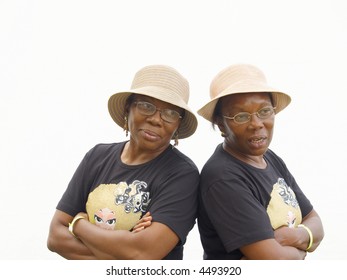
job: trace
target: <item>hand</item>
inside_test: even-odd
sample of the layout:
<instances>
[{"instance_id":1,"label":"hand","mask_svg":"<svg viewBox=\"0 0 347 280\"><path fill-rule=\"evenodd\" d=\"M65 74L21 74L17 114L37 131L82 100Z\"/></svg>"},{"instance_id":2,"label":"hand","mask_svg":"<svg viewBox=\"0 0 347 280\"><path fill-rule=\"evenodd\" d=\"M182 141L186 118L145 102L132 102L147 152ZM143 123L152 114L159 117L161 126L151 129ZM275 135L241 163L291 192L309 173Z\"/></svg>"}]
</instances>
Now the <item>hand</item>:
<instances>
[{"instance_id":1,"label":"hand","mask_svg":"<svg viewBox=\"0 0 347 280\"><path fill-rule=\"evenodd\" d=\"M132 232L135 233L139 232L150 226L152 222L152 217L150 213L151 212L147 212L137 223L133 228Z\"/></svg>"},{"instance_id":2,"label":"hand","mask_svg":"<svg viewBox=\"0 0 347 280\"><path fill-rule=\"evenodd\" d=\"M295 228L290 228L286 226L282 226L274 231L274 235L277 242L283 246L291 246L296 247L296 243L297 239Z\"/></svg>"},{"instance_id":3,"label":"hand","mask_svg":"<svg viewBox=\"0 0 347 280\"><path fill-rule=\"evenodd\" d=\"M305 249L307 245L302 245L302 242L300 242L300 235L298 235L298 228L291 228L284 226L280 228L279 228L274 231L276 241L281 245L284 246L290 246L296 248L300 257L300 259L305 259L307 253Z\"/></svg>"}]
</instances>

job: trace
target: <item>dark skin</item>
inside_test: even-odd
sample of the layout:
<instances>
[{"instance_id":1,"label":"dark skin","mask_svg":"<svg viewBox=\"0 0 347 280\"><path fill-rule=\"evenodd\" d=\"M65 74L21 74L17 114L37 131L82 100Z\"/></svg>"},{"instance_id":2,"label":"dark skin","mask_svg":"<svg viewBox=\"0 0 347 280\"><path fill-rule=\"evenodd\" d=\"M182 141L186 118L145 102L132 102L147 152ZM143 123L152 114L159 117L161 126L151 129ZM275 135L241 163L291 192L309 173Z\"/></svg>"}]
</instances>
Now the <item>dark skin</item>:
<instances>
[{"instance_id":1,"label":"dark skin","mask_svg":"<svg viewBox=\"0 0 347 280\"><path fill-rule=\"evenodd\" d=\"M270 144L272 139L275 119L275 114L266 119L261 119L252 114L250 122L243 124L238 124L231 120L220 117L216 119L216 123L225 136L223 147L225 151L242 161L257 168L263 169L266 168L267 164L263 156ZM244 259L257 260L294 259L298 260L306 258L306 249L309 243L309 236L306 230L302 228L296 228L282 227L274 230L275 238L263 240L241 247L240 249L244 256ZM243 93L231 95L224 97L220 101L220 115L233 116L238 113L245 112L254 113L267 106L273 107L269 93ZM314 241L312 246L308 252L312 252L317 248L324 236L323 226L317 211L313 210L303 218L302 223L311 229Z\"/></svg>"},{"instance_id":2,"label":"dark skin","mask_svg":"<svg viewBox=\"0 0 347 280\"><path fill-rule=\"evenodd\" d=\"M173 230L164 224L157 222L152 222L152 218L148 212L137 224L132 231L122 230L106 230L98 227L88 221L88 217L86 213L77 213L84 218L77 221L74 225L74 233L77 237L76 239L68 230L68 224L75 218L61 211L56 210L51 223L47 245L50 250L56 252L65 258L70 259L117 259L121 260L130 259L136 259L140 260L149 259L161 259L167 255L176 245L179 241L179 238ZM180 121L173 123L169 123L162 120L158 110L153 116L145 116L139 113L135 105L131 104L125 109L128 116L128 123L130 135L130 140L126 144L122 152L121 157L122 162L131 165L135 165L147 162L153 159L163 152L170 145L170 141L180 125ZM139 95L135 95L135 99L149 102L161 109L176 109L181 115L182 111L179 107L150 97Z\"/></svg>"}]
</instances>

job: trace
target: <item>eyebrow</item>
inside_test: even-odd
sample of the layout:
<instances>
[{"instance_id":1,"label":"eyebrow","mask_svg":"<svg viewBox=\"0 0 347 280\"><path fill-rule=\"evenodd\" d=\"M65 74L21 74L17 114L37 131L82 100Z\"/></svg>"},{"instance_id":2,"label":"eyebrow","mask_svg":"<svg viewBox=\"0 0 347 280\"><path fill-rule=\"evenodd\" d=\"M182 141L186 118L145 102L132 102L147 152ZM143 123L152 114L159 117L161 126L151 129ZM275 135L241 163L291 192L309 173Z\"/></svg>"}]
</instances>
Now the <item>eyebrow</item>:
<instances>
[{"instance_id":1,"label":"eyebrow","mask_svg":"<svg viewBox=\"0 0 347 280\"><path fill-rule=\"evenodd\" d=\"M135 102L141 101L150 103L156 106L156 107L160 107L156 105L155 105L153 101L151 100L158 100L160 102L164 102L165 104L165 106L160 108L163 109L168 109L177 111L180 115L183 115L185 111L186 110L182 108L173 104L157 99L151 97L143 96L142 94L142 96L135 98L134 101ZM143 100L142 97L145 97ZM169 107L164 107L167 106Z\"/></svg>"},{"instance_id":2,"label":"eyebrow","mask_svg":"<svg viewBox=\"0 0 347 280\"><path fill-rule=\"evenodd\" d=\"M229 111L233 110L237 111L236 110L240 112L247 112L247 110L242 107L243 105L237 106L239 105L233 105L229 107L225 107L225 109L229 109ZM264 101L264 102L259 104L259 109L261 109L265 107L273 107L273 103L272 105L271 100L270 102Z\"/></svg>"}]
</instances>

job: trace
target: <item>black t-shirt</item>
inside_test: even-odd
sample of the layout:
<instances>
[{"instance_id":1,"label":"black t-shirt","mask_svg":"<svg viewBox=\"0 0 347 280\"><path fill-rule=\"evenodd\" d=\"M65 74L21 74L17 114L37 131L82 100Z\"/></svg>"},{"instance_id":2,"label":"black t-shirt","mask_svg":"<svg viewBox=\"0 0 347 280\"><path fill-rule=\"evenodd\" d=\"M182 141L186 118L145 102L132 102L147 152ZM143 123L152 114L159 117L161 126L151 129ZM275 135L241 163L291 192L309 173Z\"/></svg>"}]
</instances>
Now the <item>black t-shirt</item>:
<instances>
[{"instance_id":1,"label":"black t-shirt","mask_svg":"<svg viewBox=\"0 0 347 280\"><path fill-rule=\"evenodd\" d=\"M206 163L201 172L199 196L200 198L198 220L198 225L204 252L204 259L240 259L242 255L238 248L265 239L274 238L274 229L284 225L291 227L296 227L313 208L310 202L303 193L284 163L273 151L268 150L264 156L268 166L264 169L259 169L240 161L223 150L222 145L218 145L214 153Z\"/></svg>"},{"instance_id":2,"label":"black t-shirt","mask_svg":"<svg viewBox=\"0 0 347 280\"><path fill-rule=\"evenodd\" d=\"M189 231L194 227L197 211L197 194L199 179L199 172L195 164L186 156L178 150L170 145L164 152L154 159L146 163L138 165L127 165L122 163L119 158L126 142L121 143L105 144L98 144L87 153L77 169L57 206L58 209L74 216L79 212L87 212L90 221L98 225L115 229L131 229L145 212L150 211L154 221L162 223L171 228L180 238L179 244L169 253L165 259L183 259L183 246Z\"/></svg>"}]
</instances>

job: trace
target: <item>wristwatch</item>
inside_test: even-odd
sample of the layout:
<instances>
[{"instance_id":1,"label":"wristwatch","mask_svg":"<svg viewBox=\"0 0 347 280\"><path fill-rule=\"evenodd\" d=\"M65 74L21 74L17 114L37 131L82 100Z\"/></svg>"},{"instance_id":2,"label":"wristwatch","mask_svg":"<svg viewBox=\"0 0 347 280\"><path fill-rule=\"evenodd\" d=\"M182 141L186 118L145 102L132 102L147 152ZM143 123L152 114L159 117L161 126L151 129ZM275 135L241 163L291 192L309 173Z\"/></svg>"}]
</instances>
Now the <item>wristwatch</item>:
<instances>
[{"instance_id":1,"label":"wristwatch","mask_svg":"<svg viewBox=\"0 0 347 280\"><path fill-rule=\"evenodd\" d=\"M73 230L73 227L76 221L78 221L80 219L84 219L84 217L82 216L78 216L80 215L77 216L73 219L71 223L69 223L69 225L68 229L71 234L76 238L78 237L74 234Z\"/></svg>"}]
</instances>

